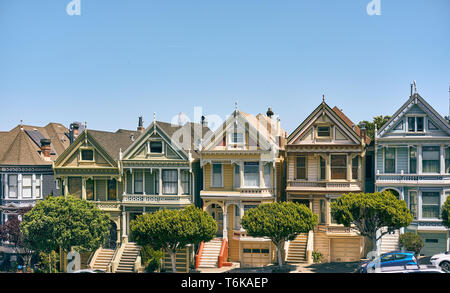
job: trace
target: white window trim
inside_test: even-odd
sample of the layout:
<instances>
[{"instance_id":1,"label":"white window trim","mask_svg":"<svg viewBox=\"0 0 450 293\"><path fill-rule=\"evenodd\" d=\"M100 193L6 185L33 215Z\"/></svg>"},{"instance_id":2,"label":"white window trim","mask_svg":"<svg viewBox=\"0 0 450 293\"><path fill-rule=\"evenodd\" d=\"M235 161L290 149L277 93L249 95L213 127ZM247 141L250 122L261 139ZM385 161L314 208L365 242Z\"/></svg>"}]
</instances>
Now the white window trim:
<instances>
[{"instance_id":1,"label":"white window trim","mask_svg":"<svg viewBox=\"0 0 450 293\"><path fill-rule=\"evenodd\" d=\"M348 182L349 178L347 178L348 177L349 159L349 155L346 153L330 153L329 155L330 161L330 165L329 163L330 169L330 182ZM335 155L346 155L346 179L332 179L332 156ZM350 172L351 170L351 161L350 163ZM350 174L351 176L351 171ZM351 178L350 179L351 181Z\"/></svg>"},{"instance_id":2,"label":"white window trim","mask_svg":"<svg viewBox=\"0 0 450 293\"><path fill-rule=\"evenodd\" d=\"M384 147L383 150L383 168L384 174L396 174L397 162L397 147ZM387 173L386 171L385 156L386 150L389 148L393 148L394 150L394 172L392 173Z\"/></svg>"},{"instance_id":3,"label":"white window trim","mask_svg":"<svg viewBox=\"0 0 450 293\"><path fill-rule=\"evenodd\" d=\"M161 156L166 154L165 149L166 145L164 140L160 138L151 138L147 140L147 155L156 156ZM162 147L162 151L161 153L157 152L151 152L151 148L150 146L151 142L161 142Z\"/></svg>"},{"instance_id":4,"label":"white window trim","mask_svg":"<svg viewBox=\"0 0 450 293\"><path fill-rule=\"evenodd\" d=\"M405 121L406 127L405 132L410 134L419 133L426 133L427 131L426 118L427 118L426 114L407 114L406 117ZM417 131L417 117L423 117L423 131ZM409 128L409 123L408 118L411 118L409 117L414 117L414 131L410 131Z\"/></svg>"},{"instance_id":5,"label":"white window trim","mask_svg":"<svg viewBox=\"0 0 450 293\"><path fill-rule=\"evenodd\" d=\"M439 144L422 144L421 146L420 153L421 151L420 158L420 163L419 163L421 167L421 175L440 175L442 171L443 170L441 170L438 172L431 173L429 172L424 172L423 169L423 147L439 147L440 156L439 159L439 164L440 162L439 168L441 169L441 163L442 157L441 150L442 152L441 145ZM445 164L445 156L444 158L444 166Z\"/></svg>"}]
</instances>

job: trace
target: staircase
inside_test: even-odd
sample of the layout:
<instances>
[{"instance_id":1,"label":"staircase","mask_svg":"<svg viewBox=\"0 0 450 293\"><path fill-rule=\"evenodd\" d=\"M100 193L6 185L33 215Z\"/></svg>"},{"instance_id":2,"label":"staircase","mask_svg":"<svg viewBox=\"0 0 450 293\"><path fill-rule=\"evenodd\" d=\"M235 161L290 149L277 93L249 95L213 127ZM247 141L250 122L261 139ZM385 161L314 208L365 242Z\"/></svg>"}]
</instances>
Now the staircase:
<instances>
[{"instance_id":1,"label":"staircase","mask_svg":"<svg viewBox=\"0 0 450 293\"><path fill-rule=\"evenodd\" d=\"M133 273L134 271L134 267L135 263L140 251L140 247L134 243L133 242L129 242L125 244L125 246L124 250L120 258L118 266L115 272L118 273Z\"/></svg>"},{"instance_id":2,"label":"staircase","mask_svg":"<svg viewBox=\"0 0 450 293\"><path fill-rule=\"evenodd\" d=\"M107 271L110 264L113 258L114 254L115 251L113 249L109 249L99 248L98 255L94 258L96 259L91 260L91 264L90 267L94 269L98 269L102 270Z\"/></svg>"},{"instance_id":3,"label":"staircase","mask_svg":"<svg viewBox=\"0 0 450 293\"><path fill-rule=\"evenodd\" d=\"M392 251L399 250L399 230L395 230L394 234L387 234L383 235L381 239L380 250L380 254L386 253Z\"/></svg>"},{"instance_id":4,"label":"staircase","mask_svg":"<svg viewBox=\"0 0 450 293\"><path fill-rule=\"evenodd\" d=\"M289 243L288 254L286 260L286 262L295 263L301 263L306 262L306 251L308 239L308 234L306 233L302 233L297 236L294 240Z\"/></svg>"},{"instance_id":5,"label":"staircase","mask_svg":"<svg viewBox=\"0 0 450 293\"><path fill-rule=\"evenodd\" d=\"M204 246L202 254L200 258L199 268L217 268L218 266L218 258L219 256L222 243L222 238L216 237L218 238L215 238L209 242L205 243Z\"/></svg>"}]
</instances>

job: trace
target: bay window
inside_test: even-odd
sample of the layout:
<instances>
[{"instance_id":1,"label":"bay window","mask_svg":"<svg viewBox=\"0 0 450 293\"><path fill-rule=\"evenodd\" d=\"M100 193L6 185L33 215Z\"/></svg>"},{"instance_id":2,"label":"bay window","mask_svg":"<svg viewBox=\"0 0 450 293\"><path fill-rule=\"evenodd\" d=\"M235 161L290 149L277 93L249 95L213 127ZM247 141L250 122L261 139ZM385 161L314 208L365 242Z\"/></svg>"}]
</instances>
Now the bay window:
<instances>
[{"instance_id":1,"label":"bay window","mask_svg":"<svg viewBox=\"0 0 450 293\"><path fill-rule=\"evenodd\" d=\"M307 179L306 176L307 176L306 167L306 157L304 156L300 156L296 158L296 179Z\"/></svg>"},{"instance_id":2,"label":"bay window","mask_svg":"<svg viewBox=\"0 0 450 293\"><path fill-rule=\"evenodd\" d=\"M176 170L162 170L162 178L163 190L163 194L168 194L173 195L178 194L178 171Z\"/></svg>"},{"instance_id":3,"label":"bay window","mask_svg":"<svg viewBox=\"0 0 450 293\"><path fill-rule=\"evenodd\" d=\"M247 187L257 187L260 185L259 178L259 162L244 162L244 185Z\"/></svg>"},{"instance_id":4,"label":"bay window","mask_svg":"<svg viewBox=\"0 0 450 293\"><path fill-rule=\"evenodd\" d=\"M385 173L395 173L395 155L396 153L395 148L385 148Z\"/></svg>"},{"instance_id":5,"label":"bay window","mask_svg":"<svg viewBox=\"0 0 450 293\"><path fill-rule=\"evenodd\" d=\"M347 179L347 156L345 155L331 155L331 179Z\"/></svg>"},{"instance_id":6,"label":"bay window","mask_svg":"<svg viewBox=\"0 0 450 293\"><path fill-rule=\"evenodd\" d=\"M429 219L435 219L439 218L440 204L440 193L438 192L422 192L422 218Z\"/></svg>"},{"instance_id":7,"label":"bay window","mask_svg":"<svg viewBox=\"0 0 450 293\"><path fill-rule=\"evenodd\" d=\"M440 147L438 146L423 146L422 149L422 171L425 173L439 173L440 171Z\"/></svg>"},{"instance_id":8,"label":"bay window","mask_svg":"<svg viewBox=\"0 0 450 293\"><path fill-rule=\"evenodd\" d=\"M17 194L18 176L19 175L8 175L8 193L9 191L8 197L11 198L17 198L18 195Z\"/></svg>"},{"instance_id":9,"label":"bay window","mask_svg":"<svg viewBox=\"0 0 450 293\"><path fill-rule=\"evenodd\" d=\"M214 163L213 165L212 163L212 179L211 186L214 187L222 187L222 164L218 163Z\"/></svg>"}]
</instances>

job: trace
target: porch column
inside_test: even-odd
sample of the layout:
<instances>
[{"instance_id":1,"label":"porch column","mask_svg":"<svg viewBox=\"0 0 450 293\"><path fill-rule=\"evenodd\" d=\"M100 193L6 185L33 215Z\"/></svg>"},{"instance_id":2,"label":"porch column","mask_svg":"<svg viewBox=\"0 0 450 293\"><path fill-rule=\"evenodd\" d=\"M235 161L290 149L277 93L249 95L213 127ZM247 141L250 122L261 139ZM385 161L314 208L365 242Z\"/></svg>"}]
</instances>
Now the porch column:
<instances>
[{"instance_id":1,"label":"porch column","mask_svg":"<svg viewBox=\"0 0 450 293\"><path fill-rule=\"evenodd\" d=\"M240 221L244 215L244 206L241 202L239 205L240 213ZM240 225L240 230L244 230L241 224Z\"/></svg>"},{"instance_id":2,"label":"porch column","mask_svg":"<svg viewBox=\"0 0 450 293\"><path fill-rule=\"evenodd\" d=\"M122 237L127 237L126 229L127 225L126 223L127 221L126 222L127 218L126 215L125 208L123 208L122 215Z\"/></svg>"},{"instance_id":3,"label":"porch column","mask_svg":"<svg viewBox=\"0 0 450 293\"><path fill-rule=\"evenodd\" d=\"M64 180L64 192L65 198L68 194L68 177L65 177Z\"/></svg>"},{"instance_id":4,"label":"porch column","mask_svg":"<svg viewBox=\"0 0 450 293\"><path fill-rule=\"evenodd\" d=\"M417 150L418 154L417 159L418 163L417 174L422 174L422 145L418 145Z\"/></svg>"},{"instance_id":5,"label":"porch column","mask_svg":"<svg viewBox=\"0 0 450 293\"><path fill-rule=\"evenodd\" d=\"M223 208L224 208L223 215L223 237L224 239L228 239L227 230L228 232L228 226L227 228L228 221L227 214L228 208L228 204L224 203Z\"/></svg>"},{"instance_id":6,"label":"porch column","mask_svg":"<svg viewBox=\"0 0 450 293\"><path fill-rule=\"evenodd\" d=\"M146 174L145 169L142 169L142 173L143 183L143 195L146 195L145 190L145 172Z\"/></svg>"},{"instance_id":7,"label":"porch column","mask_svg":"<svg viewBox=\"0 0 450 293\"><path fill-rule=\"evenodd\" d=\"M131 184L132 189L130 190L132 190L132 194L134 194L134 169L131 169L132 180L130 181L132 181Z\"/></svg>"},{"instance_id":8,"label":"porch column","mask_svg":"<svg viewBox=\"0 0 450 293\"><path fill-rule=\"evenodd\" d=\"M162 189L163 189L162 178L162 170L163 169L159 168L159 183L158 181L159 185L159 195L162 195L163 194Z\"/></svg>"},{"instance_id":9,"label":"porch column","mask_svg":"<svg viewBox=\"0 0 450 293\"><path fill-rule=\"evenodd\" d=\"M326 161L325 176L325 181L330 181L331 177L331 154L328 154Z\"/></svg>"},{"instance_id":10,"label":"porch column","mask_svg":"<svg viewBox=\"0 0 450 293\"><path fill-rule=\"evenodd\" d=\"M444 175L445 173L445 149L443 143L440 147L440 174Z\"/></svg>"},{"instance_id":11,"label":"porch column","mask_svg":"<svg viewBox=\"0 0 450 293\"><path fill-rule=\"evenodd\" d=\"M347 181L351 181L352 179L352 165L353 155L347 155Z\"/></svg>"},{"instance_id":12,"label":"porch column","mask_svg":"<svg viewBox=\"0 0 450 293\"><path fill-rule=\"evenodd\" d=\"M85 200L87 199L86 192L86 178L84 177L82 177L82 199Z\"/></svg>"},{"instance_id":13,"label":"porch column","mask_svg":"<svg viewBox=\"0 0 450 293\"><path fill-rule=\"evenodd\" d=\"M239 161L239 166L240 166L239 170L240 174L240 187L242 188L244 185L244 164L242 160L240 163Z\"/></svg>"},{"instance_id":14,"label":"porch column","mask_svg":"<svg viewBox=\"0 0 450 293\"><path fill-rule=\"evenodd\" d=\"M178 181L177 179L178 186L177 191L177 195L181 195L182 194L181 189L181 172L179 167L177 170L177 177Z\"/></svg>"},{"instance_id":15,"label":"porch column","mask_svg":"<svg viewBox=\"0 0 450 293\"><path fill-rule=\"evenodd\" d=\"M265 186L264 180L263 169L263 163L261 160L259 163L259 187L262 188Z\"/></svg>"}]
</instances>

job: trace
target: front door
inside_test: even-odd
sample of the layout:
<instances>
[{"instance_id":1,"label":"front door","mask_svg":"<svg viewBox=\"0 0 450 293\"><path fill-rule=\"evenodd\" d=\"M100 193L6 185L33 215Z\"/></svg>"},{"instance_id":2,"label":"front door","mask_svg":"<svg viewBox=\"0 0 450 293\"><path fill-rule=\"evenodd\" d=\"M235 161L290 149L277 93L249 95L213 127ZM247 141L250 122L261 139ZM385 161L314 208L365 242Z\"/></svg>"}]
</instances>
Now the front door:
<instances>
[{"instance_id":1,"label":"front door","mask_svg":"<svg viewBox=\"0 0 450 293\"><path fill-rule=\"evenodd\" d=\"M223 236L223 214L222 207L216 204L212 204L209 208L211 216L212 216L217 223L218 228L216 234L216 236L221 237Z\"/></svg>"}]
</instances>

